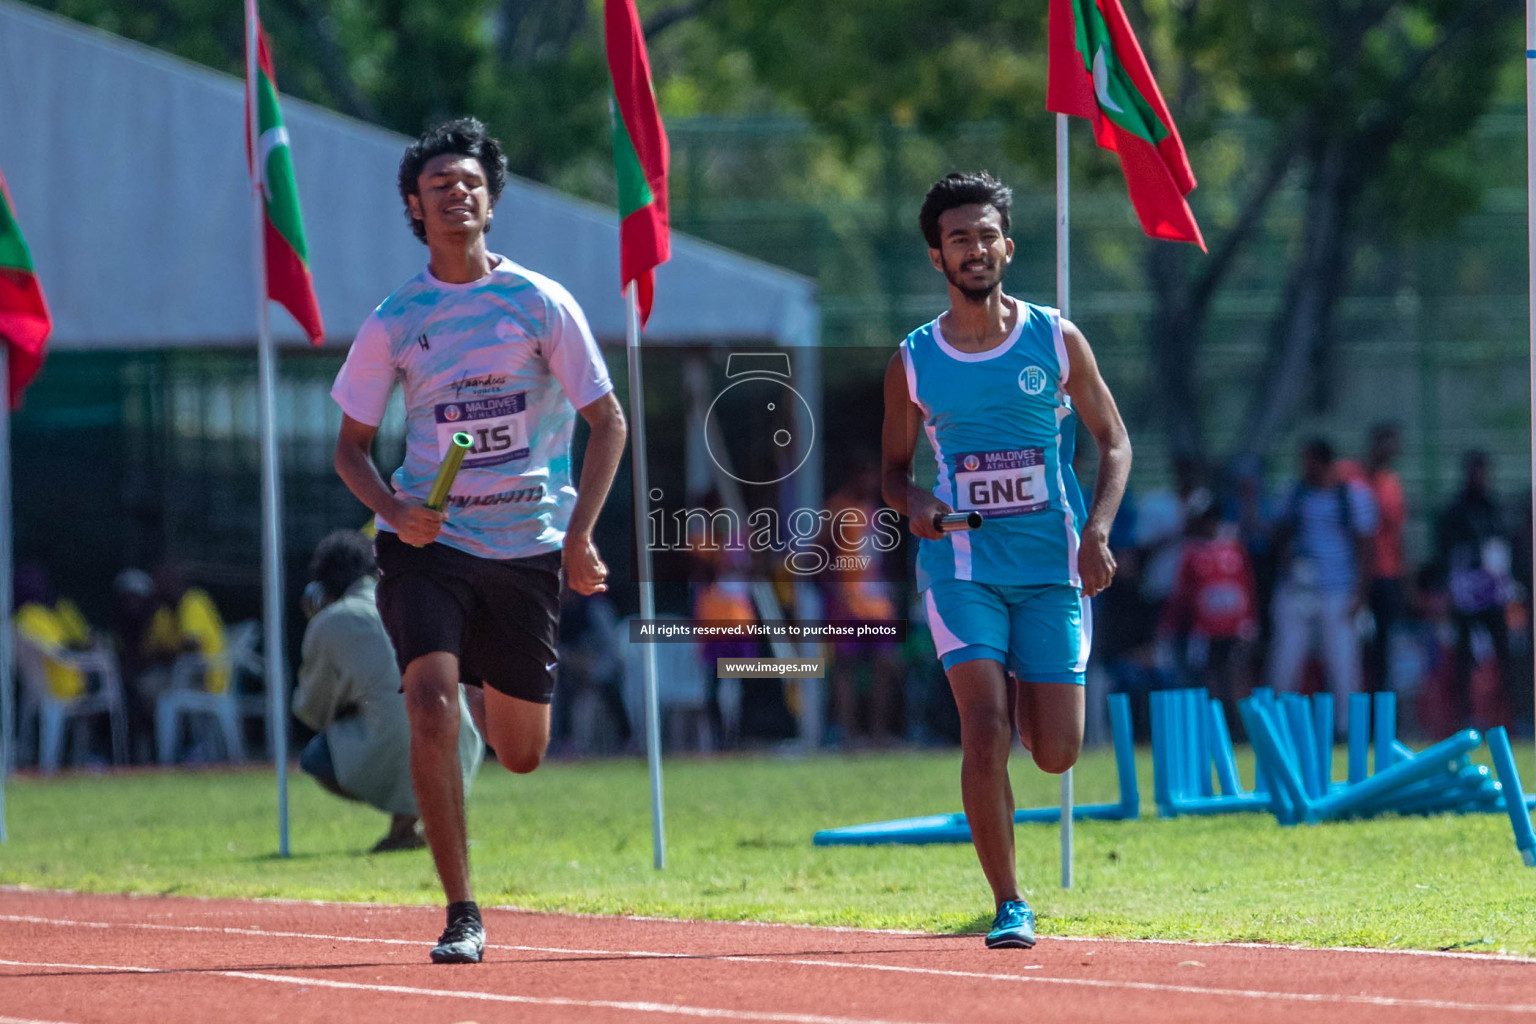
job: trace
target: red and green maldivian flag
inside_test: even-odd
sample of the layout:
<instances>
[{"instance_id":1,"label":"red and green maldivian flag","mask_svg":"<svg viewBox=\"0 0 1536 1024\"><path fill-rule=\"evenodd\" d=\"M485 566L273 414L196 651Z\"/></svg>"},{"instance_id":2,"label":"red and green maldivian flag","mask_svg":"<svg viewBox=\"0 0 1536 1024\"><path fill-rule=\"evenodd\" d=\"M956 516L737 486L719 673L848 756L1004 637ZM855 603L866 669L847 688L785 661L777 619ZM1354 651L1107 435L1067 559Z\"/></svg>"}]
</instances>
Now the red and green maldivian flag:
<instances>
[{"instance_id":1,"label":"red and green maldivian flag","mask_svg":"<svg viewBox=\"0 0 1536 1024\"><path fill-rule=\"evenodd\" d=\"M315 346L323 341L323 324L314 290L287 132L281 113L273 68L265 34L256 21L257 59L255 82L258 129L256 160L250 160L249 101L247 105L248 161L254 183L259 181L265 205L264 248L268 297L286 307ZM253 3L248 8L248 17L256 18Z\"/></svg>"},{"instance_id":2,"label":"red and green maldivian flag","mask_svg":"<svg viewBox=\"0 0 1536 1024\"><path fill-rule=\"evenodd\" d=\"M613 138L621 224L621 288L636 281L641 324L649 320L654 292L654 268L671 257L667 206L668 142L655 99L643 33L634 0L605 0L605 39L608 64L613 85Z\"/></svg>"},{"instance_id":3,"label":"red and green maldivian flag","mask_svg":"<svg viewBox=\"0 0 1536 1024\"><path fill-rule=\"evenodd\" d=\"M35 274L29 250L14 215L12 203L2 174L0 176L0 340L7 348L10 407L18 405L23 391L40 369L52 323L42 290Z\"/></svg>"},{"instance_id":4,"label":"red and green maldivian flag","mask_svg":"<svg viewBox=\"0 0 1536 1024\"><path fill-rule=\"evenodd\" d=\"M1131 200L1145 233L1154 238L1190 242L1206 249L1200 230L1184 197L1197 186L1183 144L1119 0L1049 0L1049 59L1047 109L1054 112L1091 119L1099 147L1118 152Z\"/></svg>"}]
</instances>

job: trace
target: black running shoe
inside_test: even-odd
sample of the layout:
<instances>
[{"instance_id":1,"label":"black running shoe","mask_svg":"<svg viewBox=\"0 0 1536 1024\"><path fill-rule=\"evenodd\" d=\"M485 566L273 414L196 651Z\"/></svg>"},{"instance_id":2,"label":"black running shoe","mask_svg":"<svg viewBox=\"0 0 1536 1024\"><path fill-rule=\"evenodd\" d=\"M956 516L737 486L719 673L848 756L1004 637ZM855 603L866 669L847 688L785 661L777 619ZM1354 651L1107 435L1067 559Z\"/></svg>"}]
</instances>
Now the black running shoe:
<instances>
[{"instance_id":1,"label":"black running shoe","mask_svg":"<svg viewBox=\"0 0 1536 1024\"><path fill-rule=\"evenodd\" d=\"M438 943L431 951L431 960L435 963L481 963L485 940L485 931L478 915L462 914L452 920L441 936Z\"/></svg>"}]
</instances>

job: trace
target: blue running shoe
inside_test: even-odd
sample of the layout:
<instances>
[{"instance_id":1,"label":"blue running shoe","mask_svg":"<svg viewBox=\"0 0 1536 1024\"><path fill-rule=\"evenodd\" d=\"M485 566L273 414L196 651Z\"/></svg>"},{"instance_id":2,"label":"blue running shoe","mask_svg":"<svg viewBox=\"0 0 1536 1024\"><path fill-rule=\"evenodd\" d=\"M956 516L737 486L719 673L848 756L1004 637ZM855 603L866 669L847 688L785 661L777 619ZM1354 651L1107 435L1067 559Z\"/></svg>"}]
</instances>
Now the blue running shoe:
<instances>
[{"instance_id":1,"label":"blue running shoe","mask_svg":"<svg viewBox=\"0 0 1536 1024\"><path fill-rule=\"evenodd\" d=\"M985 939L985 945L989 948L1032 948L1035 944L1035 918L1032 909L1022 900L1004 902L998 911L990 930Z\"/></svg>"}]
</instances>

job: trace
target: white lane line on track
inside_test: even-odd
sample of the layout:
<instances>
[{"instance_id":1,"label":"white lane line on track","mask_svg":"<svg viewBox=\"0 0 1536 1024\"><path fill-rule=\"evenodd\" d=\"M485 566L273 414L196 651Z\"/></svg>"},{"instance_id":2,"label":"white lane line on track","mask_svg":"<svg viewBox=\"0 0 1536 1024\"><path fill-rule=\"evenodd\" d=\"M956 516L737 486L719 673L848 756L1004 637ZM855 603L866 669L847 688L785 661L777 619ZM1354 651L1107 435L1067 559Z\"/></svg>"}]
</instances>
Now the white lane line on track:
<instances>
[{"instance_id":1,"label":"white lane line on track","mask_svg":"<svg viewBox=\"0 0 1536 1024\"><path fill-rule=\"evenodd\" d=\"M633 959L670 959L816 967L1012 983L1064 985L1071 987L1109 989L1316 1004L1341 1004L1479 1012L1502 1012L1536 1014L1536 1004L1493 1004L1359 994L1315 993L1222 988L1150 982L1011 974L806 958L633 950L589 949L503 944L495 943L492 949ZM105 928L122 927L221 933L345 942L425 945L419 941L225 928L138 923L80 922L27 918L45 923ZM160 974L161 968L122 968ZM0 915L0 920L16 919L17 915ZM0 960L0 965L14 965L11 961ZM78 965L83 969L109 969ZM862 951L850 951L850 955L860 955Z\"/></svg>"},{"instance_id":2,"label":"white lane line on track","mask_svg":"<svg viewBox=\"0 0 1536 1024\"><path fill-rule=\"evenodd\" d=\"M0 1016L0 1024L63 1024L63 1022L38 1020L27 1018L20 1018L5 1016Z\"/></svg>"},{"instance_id":3,"label":"white lane line on track","mask_svg":"<svg viewBox=\"0 0 1536 1024\"><path fill-rule=\"evenodd\" d=\"M1355 946L1311 946L1292 943L1282 943L1203 940L1048 935L1046 942L1127 943L1203 948L1223 947L1357 954L1422 957L1536 964L1536 957L1502 953L1453 950L1428 950ZM613 921L641 921L684 925L842 932L875 935L926 936L939 939L956 937L954 933L935 933L918 930L881 929L765 921L721 921L660 916L559 912L502 904L485 907L481 910L551 917L564 917ZM352 911L375 912L382 910L417 911L427 907L421 904L380 904L258 896L244 901L264 905L285 905L334 908ZM53 889L0 883L0 893L14 893L28 896L47 895L88 898L100 895L69 889ZM162 900L167 897L153 893L113 893L113 899L142 900ZM230 898L217 897L178 896L174 899L203 904ZM980 936L980 932L963 934Z\"/></svg>"},{"instance_id":4,"label":"white lane line on track","mask_svg":"<svg viewBox=\"0 0 1536 1024\"><path fill-rule=\"evenodd\" d=\"M499 1003L591 1009L605 1009L690 1017L763 1022L767 1024L925 1024L921 1022L705 1007L635 1001L587 1000L557 997L540 997L484 992L361 983L244 971L197 971L200 976L215 976L296 986ZM3 966L95 971L121 971L142 974L187 974L180 970L166 970L133 966L25 962L0 959ZM41 1022L23 1022L27 1024L45 1024Z\"/></svg>"}]
</instances>

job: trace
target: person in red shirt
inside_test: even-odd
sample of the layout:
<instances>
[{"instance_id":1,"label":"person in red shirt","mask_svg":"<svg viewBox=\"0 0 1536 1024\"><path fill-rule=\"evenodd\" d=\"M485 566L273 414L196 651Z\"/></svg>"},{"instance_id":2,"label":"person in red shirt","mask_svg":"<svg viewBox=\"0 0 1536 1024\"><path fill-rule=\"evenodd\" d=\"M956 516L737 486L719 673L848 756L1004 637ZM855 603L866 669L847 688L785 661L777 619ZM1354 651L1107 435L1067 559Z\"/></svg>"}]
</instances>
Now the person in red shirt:
<instances>
[{"instance_id":1,"label":"person in red shirt","mask_svg":"<svg viewBox=\"0 0 1536 1024\"><path fill-rule=\"evenodd\" d=\"M1341 473L1345 478L1357 480L1369 488L1377 507L1378 525L1369 547L1371 556L1368 604L1374 627L1364 651L1365 688L1370 692L1392 691L1389 639L1404 615L1406 605L1405 562L1403 550L1403 533L1407 518L1406 502L1401 479L1392 466L1401 452L1401 427L1391 421L1375 424L1368 433L1365 467L1352 463L1341 463Z\"/></svg>"},{"instance_id":2,"label":"person in red shirt","mask_svg":"<svg viewBox=\"0 0 1536 1024\"><path fill-rule=\"evenodd\" d=\"M1253 645L1257 638L1256 591L1252 563L1234 524L1223 523L1218 507L1208 499L1205 505L1194 510L1172 593L1165 604L1159 631L1165 642L1178 637L1186 638L1185 661L1193 685L1206 687L1213 697L1221 699L1230 719L1235 711L1235 703L1247 689Z\"/></svg>"}]
</instances>

